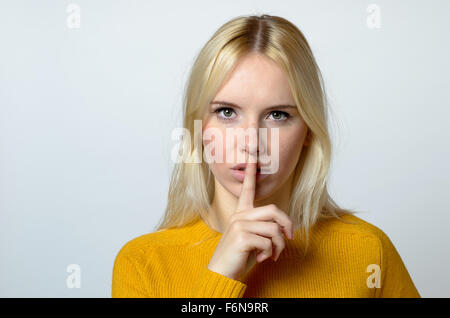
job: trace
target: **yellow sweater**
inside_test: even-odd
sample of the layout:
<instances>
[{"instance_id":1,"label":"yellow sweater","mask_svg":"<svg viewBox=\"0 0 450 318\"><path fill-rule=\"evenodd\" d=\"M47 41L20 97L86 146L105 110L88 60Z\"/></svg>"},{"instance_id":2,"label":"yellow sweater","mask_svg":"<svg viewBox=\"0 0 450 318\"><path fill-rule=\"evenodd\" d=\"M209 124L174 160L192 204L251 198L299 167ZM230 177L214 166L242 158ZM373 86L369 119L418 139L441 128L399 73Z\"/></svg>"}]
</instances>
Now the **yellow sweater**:
<instances>
[{"instance_id":1,"label":"yellow sweater","mask_svg":"<svg viewBox=\"0 0 450 318\"><path fill-rule=\"evenodd\" d=\"M256 264L247 276L241 280L235 280L209 270L207 266L222 234L212 229L201 219L184 227L158 231L136 237L125 244L120 250L114 262L112 281L112 297L159 298L238 298L264 298L347 297L421 297L418 292L399 254L386 234L377 227L353 215L346 215L341 218L358 224L347 224L335 218L319 220L310 231L310 242L306 256L303 257L304 244L300 239L300 232L296 231L294 240L286 240L286 246L276 262L269 258L262 263Z\"/></svg>"}]
</instances>

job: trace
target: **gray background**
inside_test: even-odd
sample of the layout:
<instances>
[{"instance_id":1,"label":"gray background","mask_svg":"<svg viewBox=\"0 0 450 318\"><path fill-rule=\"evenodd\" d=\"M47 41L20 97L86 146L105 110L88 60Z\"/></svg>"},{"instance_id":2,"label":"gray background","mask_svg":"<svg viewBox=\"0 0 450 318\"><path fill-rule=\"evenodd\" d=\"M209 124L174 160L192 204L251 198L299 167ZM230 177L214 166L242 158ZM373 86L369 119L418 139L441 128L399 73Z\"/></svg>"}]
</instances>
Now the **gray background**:
<instances>
[{"instance_id":1,"label":"gray background","mask_svg":"<svg viewBox=\"0 0 450 318\"><path fill-rule=\"evenodd\" d=\"M219 26L237 15L266 13L285 17L297 25L309 41L325 79L326 87L336 121L332 125L335 150L330 178L330 192L341 206L364 212L358 216L379 227L390 237L403 259L422 297L450 297L448 192L450 188L449 67L449 1L165 1L11 1L0 1L0 236L0 297L110 297L113 261L121 246L136 236L151 232L165 209L171 167L170 152L175 143L171 138L172 129L181 125L181 95L188 71L197 53ZM67 267L70 263L81 266L81 288L66 287ZM81 28L67 28L67 7L72 2L81 7ZM381 28L373 29L367 26L367 7L373 3L381 8Z\"/></svg>"}]
</instances>

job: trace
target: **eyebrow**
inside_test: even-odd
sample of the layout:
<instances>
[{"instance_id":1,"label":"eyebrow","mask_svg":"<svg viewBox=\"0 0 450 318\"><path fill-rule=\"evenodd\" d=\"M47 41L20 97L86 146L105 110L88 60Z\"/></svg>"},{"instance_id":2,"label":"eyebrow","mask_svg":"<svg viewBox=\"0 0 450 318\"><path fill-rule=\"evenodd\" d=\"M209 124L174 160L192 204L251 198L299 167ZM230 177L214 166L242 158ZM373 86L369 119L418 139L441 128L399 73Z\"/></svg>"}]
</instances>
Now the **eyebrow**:
<instances>
[{"instance_id":1,"label":"eyebrow","mask_svg":"<svg viewBox=\"0 0 450 318\"><path fill-rule=\"evenodd\" d=\"M222 101L211 101L210 104L211 105L215 104L227 106L231 107L235 107L241 109L242 109L242 107L236 104L230 102ZM266 108L266 110L278 109L283 108L281 109L292 108L297 110L297 107L293 105L285 104L281 104L279 105L274 105Z\"/></svg>"}]
</instances>

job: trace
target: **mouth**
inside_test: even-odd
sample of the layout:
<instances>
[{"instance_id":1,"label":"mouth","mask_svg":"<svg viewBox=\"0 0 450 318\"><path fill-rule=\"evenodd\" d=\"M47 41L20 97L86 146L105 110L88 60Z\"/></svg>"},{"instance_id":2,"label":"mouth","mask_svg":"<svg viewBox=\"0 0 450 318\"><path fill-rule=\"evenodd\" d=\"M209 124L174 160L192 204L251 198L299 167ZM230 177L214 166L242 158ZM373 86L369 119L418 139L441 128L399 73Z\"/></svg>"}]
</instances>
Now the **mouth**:
<instances>
[{"instance_id":1,"label":"mouth","mask_svg":"<svg viewBox=\"0 0 450 318\"><path fill-rule=\"evenodd\" d=\"M239 164L233 167L232 169L235 170L241 171L245 171L246 169L247 164L245 163L241 163L243 164ZM261 172L261 168L260 164L257 164L257 168L256 172L259 173Z\"/></svg>"},{"instance_id":2,"label":"mouth","mask_svg":"<svg viewBox=\"0 0 450 318\"><path fill-rule=\"evenodd\" d=\"M237 169L232 169L234 170L243 171L247 170L244 168L241 168ZM258 167L256 171L258 172L261 172L261 169L259 168Z\"/></svg>"},{"instance_id":3,"label":"mouth","mask_svg":"<svg viewBox=\"0 0 450 318\"><path fill-rule=\"evenodd\" d=\"M245 177L246 164L244 162L243 164L239 164L231 168L231 176L238 181L242 183L244 181ZM258 182L262 182L262 181L270 176L269 174L265 174L261 173L261 167L258 163L257 168L256 175L256 179Z\"/></svg>"}]
</instances>

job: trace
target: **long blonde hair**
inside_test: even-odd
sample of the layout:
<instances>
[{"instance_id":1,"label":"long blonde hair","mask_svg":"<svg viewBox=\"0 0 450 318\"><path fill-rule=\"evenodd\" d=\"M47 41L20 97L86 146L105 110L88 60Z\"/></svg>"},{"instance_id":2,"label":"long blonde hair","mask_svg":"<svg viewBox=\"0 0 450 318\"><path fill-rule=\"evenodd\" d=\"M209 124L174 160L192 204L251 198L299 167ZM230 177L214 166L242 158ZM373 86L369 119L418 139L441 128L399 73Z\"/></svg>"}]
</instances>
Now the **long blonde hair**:
<instances>
[{"instance_id":1,"label":"long blonde hair","mask_svg":"<svg viewBox=\"0 0 450 318\"><path fill-rule=\"evenodd\" d=\"M204 118L207 108L230 71L238 60L246 54L255 52L267 56L277 63L287 74L293 96L299 112L309 129L312 137L310 145L303 150L295 170L288 214L304 235L307 247L309 230L319 218L335 217L340 219L340 215L357 213L339 208L327 192L327 180L331 158L332 146L328 129L328 104L321 73L307 41L299 29L284 18L264 14L260 16L240 16L227 22L216 31L199 53L191 69L183 98L183 127L187 129L194 138L194 120ZM175 163L170 182L167 205L164 215L156 229L160 230L184 226L201 218L205 219L214 195L214 182L207 162L201 159L201 163ZM189 138L182 140L181 145L190 160L203 158L202 145L192 143Z\"/></svg>"}]
</instances>

